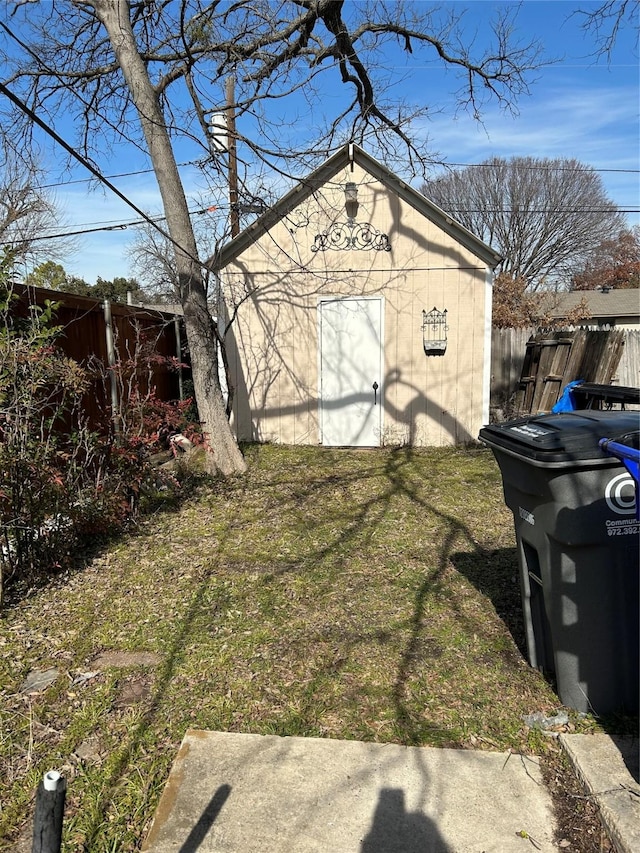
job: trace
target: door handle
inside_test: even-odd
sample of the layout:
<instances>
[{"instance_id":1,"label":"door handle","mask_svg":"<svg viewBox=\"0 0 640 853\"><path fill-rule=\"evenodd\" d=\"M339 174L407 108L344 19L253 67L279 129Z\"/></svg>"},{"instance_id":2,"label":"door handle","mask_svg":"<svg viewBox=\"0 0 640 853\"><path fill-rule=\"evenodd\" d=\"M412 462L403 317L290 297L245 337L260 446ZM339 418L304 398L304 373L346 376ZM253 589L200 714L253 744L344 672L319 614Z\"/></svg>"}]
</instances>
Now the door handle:
<instances>
[{"instance_id":1,"label":"door handle","mask_svg":"<svg viewBox=\"0 0 640 853\"><path fill-rule=\"evenodd\" d=\"M378 383L374 381L372 387L374 391L374 405L377 405L377 392L379 387Z\"/></svg>"}]
</instances>

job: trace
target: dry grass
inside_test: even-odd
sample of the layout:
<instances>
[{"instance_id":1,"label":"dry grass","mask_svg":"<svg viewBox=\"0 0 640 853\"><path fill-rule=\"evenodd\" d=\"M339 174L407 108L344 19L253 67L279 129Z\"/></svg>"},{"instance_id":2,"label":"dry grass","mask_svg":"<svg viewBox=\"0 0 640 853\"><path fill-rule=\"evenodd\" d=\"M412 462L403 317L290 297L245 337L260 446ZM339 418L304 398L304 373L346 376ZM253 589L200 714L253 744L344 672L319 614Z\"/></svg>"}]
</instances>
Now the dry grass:
<instances>
[{"instance_id":1,"label":"dry grass","mask_svg":"<svg viewBox=\"0 0 640 853\"><path fill-rule=\"evenodd\" d=\"M64 850L100 852L138 849L179 743L187 727L525 751L544 748L522 722L523 714L558 709L558 699L540 674L530 669L521 655L522 631L512 517L503 504L500 477L491 455L482 449L366 452L267 447L248 447L249 474L234 481L202 485L182 507L147 518L134 533L94 555L83 570L35 594L4 613L1 626L0 802L0 838L14 841L30 813L32 792L44 769L63 769L68 780ZM42 693L28 698L18 692L30 669L59 668L58 680ZM105 650L157 654L136 667L95 663Z\"/></svg>"}]
</instances>

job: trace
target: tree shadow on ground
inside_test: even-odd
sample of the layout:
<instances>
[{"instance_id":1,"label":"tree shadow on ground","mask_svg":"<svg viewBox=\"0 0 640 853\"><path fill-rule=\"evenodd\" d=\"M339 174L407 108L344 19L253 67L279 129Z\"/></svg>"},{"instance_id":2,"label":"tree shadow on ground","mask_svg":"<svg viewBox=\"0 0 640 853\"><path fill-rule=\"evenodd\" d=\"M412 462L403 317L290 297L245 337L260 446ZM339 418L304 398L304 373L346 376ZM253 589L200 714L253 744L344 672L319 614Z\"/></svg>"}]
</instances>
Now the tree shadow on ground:
<instances>
[{"instance_id":1,"label":"tree shadow on ground","mask_svg":"<svg viewBox=\"0 0 640 853\"><path fill-rule=\"evenodd\" d=\"M461 552L452 554L450 558L457 571L469 580L477 590L491 601L497 614L507 627L523 657L527 657L523 608L519 580L519 568L516 548L511 548L488 550L479 548L471 552Z\"/></svg>"},{"instance_id":2,"label":"tree shadow on ground","mask_svg":"<svg viewBox=\"0 0 640 853\"><path fill-rule=\"evenodd\" d=\"M187 838L182 845L177 853L195 853L201 846L202 842L216 820L231 792L231 787L227 784L223 784L216 791L195 825L192 828Z\"/></svg>"},{"instance_id":3,"label":"tree shadow on ground","mask_svg":"<svg viewBox=\"0 0 640 853\"><path fill-rule=\"evenodd\" d=\"M239 536L250 536L246 513L239 511L255 492L263 496L260 506L264 509L267 496L269 512L290 516L291 524L310 524L309 507L327 506L331 494L339 487L344 501L325 538L318 541L302 560L278 553L273 565L262 566L261 583L268 584L285 574L305 572L308 565L330 563L330 575L336 585L342 583L342 568L348 567L352 556L374 548L382 523L390 519L397 499L407 500L438 528L438 541L431 562L414 591L404 627L406 634L393 681L391 700L396 735L404 744L421 744L431 738L444 745L456 744L458 735L416 713L411 695L411 680L424 651L425 635L428 629L428 603L431 596L441 593L450 562L492 601L512 633L524 645L518 584L510 579L518 574L515 549L490 551L479 546L466 519L440 501L429 485L429 476L436 476L432 468L414 467L416 453L408 447L384 453L382 465L378 452L366 457L371 461L350 472L329 464L341 455L338 451L328 451L326 463L318 473L300 462L303 471L281 464L253 479L247 477L214 484L215 505L222 492L237 510L226 513L214 547L173 621L171 634L150 698L103 777L101 794L85 832L85 849L92 849L99 841L105 811L118 787L143 748L146 736L162 715L163 704L170 685L189 651L190 640L200 620L218 620L223 605L211 603L210 585L222 572L257 571L245 554L235 569L233 562ZM360 630L343 642L346 652L337 663L334 657L316 674L319 679L325 671L338 672L351 646L364 642L371 635ZM466 613L454 594L447 601L468 634L480 629L481 620ZM308 734L312 724L303 705L303 725L297 733ZM417 546L407 554L412 559L423 554ZM162 781L157 773L151 783L158 789ZM372 479L377 483L374 490L364 489ZM201 833L208 818L206 814L197 831ZM311 703L316 692L313 688L309 694ZM472 552L458 552L467 546ZM512 622L519 614L519 625ZM335 628L343 634L343 625Z\"/></svg>"}]
</instances>

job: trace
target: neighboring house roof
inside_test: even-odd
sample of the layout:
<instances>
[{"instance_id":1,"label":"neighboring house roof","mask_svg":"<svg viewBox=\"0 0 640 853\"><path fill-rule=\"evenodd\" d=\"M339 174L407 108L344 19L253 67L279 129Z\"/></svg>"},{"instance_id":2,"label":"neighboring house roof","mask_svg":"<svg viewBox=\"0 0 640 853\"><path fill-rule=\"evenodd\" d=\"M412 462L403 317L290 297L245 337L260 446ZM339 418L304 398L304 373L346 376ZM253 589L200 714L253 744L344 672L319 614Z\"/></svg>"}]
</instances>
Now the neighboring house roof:
<instances>
[{"instance_id":1,"label":"neighboring house roof","mask_svg":"<svg viewBox=\"0 0 640 853\"><path fill-rule=\"evenodd\" d=\"M360 166L423 215L476 255L492 269L502 260L499 254L419 192L414 189L357 145L351 143L346 145L308 176L300 180L298 184L241 233L227 244L206 263L212 269L223 268L238 256L316 190L332 179L335 174L353 162Z\"/></svg>"},{"instance_id":2,"label":"neighboring house roof","mask_svg":"<svg viewBox=\"0 0 640 853\"><path fill-rule=\"evenodd\" d=\"M553 306L549 310L550 316L555 319L561 319L584 301L592 318L607 318L638 317L640 313L640 289L615 289L607 292L597 291L575 291L553 294Z\"/></svg>"}]
</instances>

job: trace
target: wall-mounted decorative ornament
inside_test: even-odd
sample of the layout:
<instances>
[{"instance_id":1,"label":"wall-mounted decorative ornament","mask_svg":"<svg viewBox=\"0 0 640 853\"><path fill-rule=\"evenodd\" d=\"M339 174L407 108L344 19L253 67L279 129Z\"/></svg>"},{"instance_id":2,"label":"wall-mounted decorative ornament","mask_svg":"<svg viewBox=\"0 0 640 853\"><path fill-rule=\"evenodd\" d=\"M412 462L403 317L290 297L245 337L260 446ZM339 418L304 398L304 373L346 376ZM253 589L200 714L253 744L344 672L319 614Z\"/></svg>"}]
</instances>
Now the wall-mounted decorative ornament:
<instances>
[{"instance_id":1,"label":"wall-mounted decorative ornament","mask_svg":"<svg viewBox=\"0 0 640 853\"><path fill-rule=\"evenodd\" d=\"M438 356L444 355L447 345L447 334L448 330L447 321L447 309L440 311L435 307L429 312L423 311L423 320L422 325L423 339L424 354Z\"/></svg>"},{"instance_id":2,"label":"wall-mounted decorative ornament","mask_svg":"<svg viewBox=\"0 0 640 853\"><path fill-rule=\"evenodd\" d=\"M358 250L391 251L388 236L380 232L371 225L364 223L357 223L355 219L359 206L357 184L350 182L345 185L345 211L347 215L347 222L335 222L327 229L316 236L311 247L312 252L331 250Z\"/></svg>"}]
</instances>

